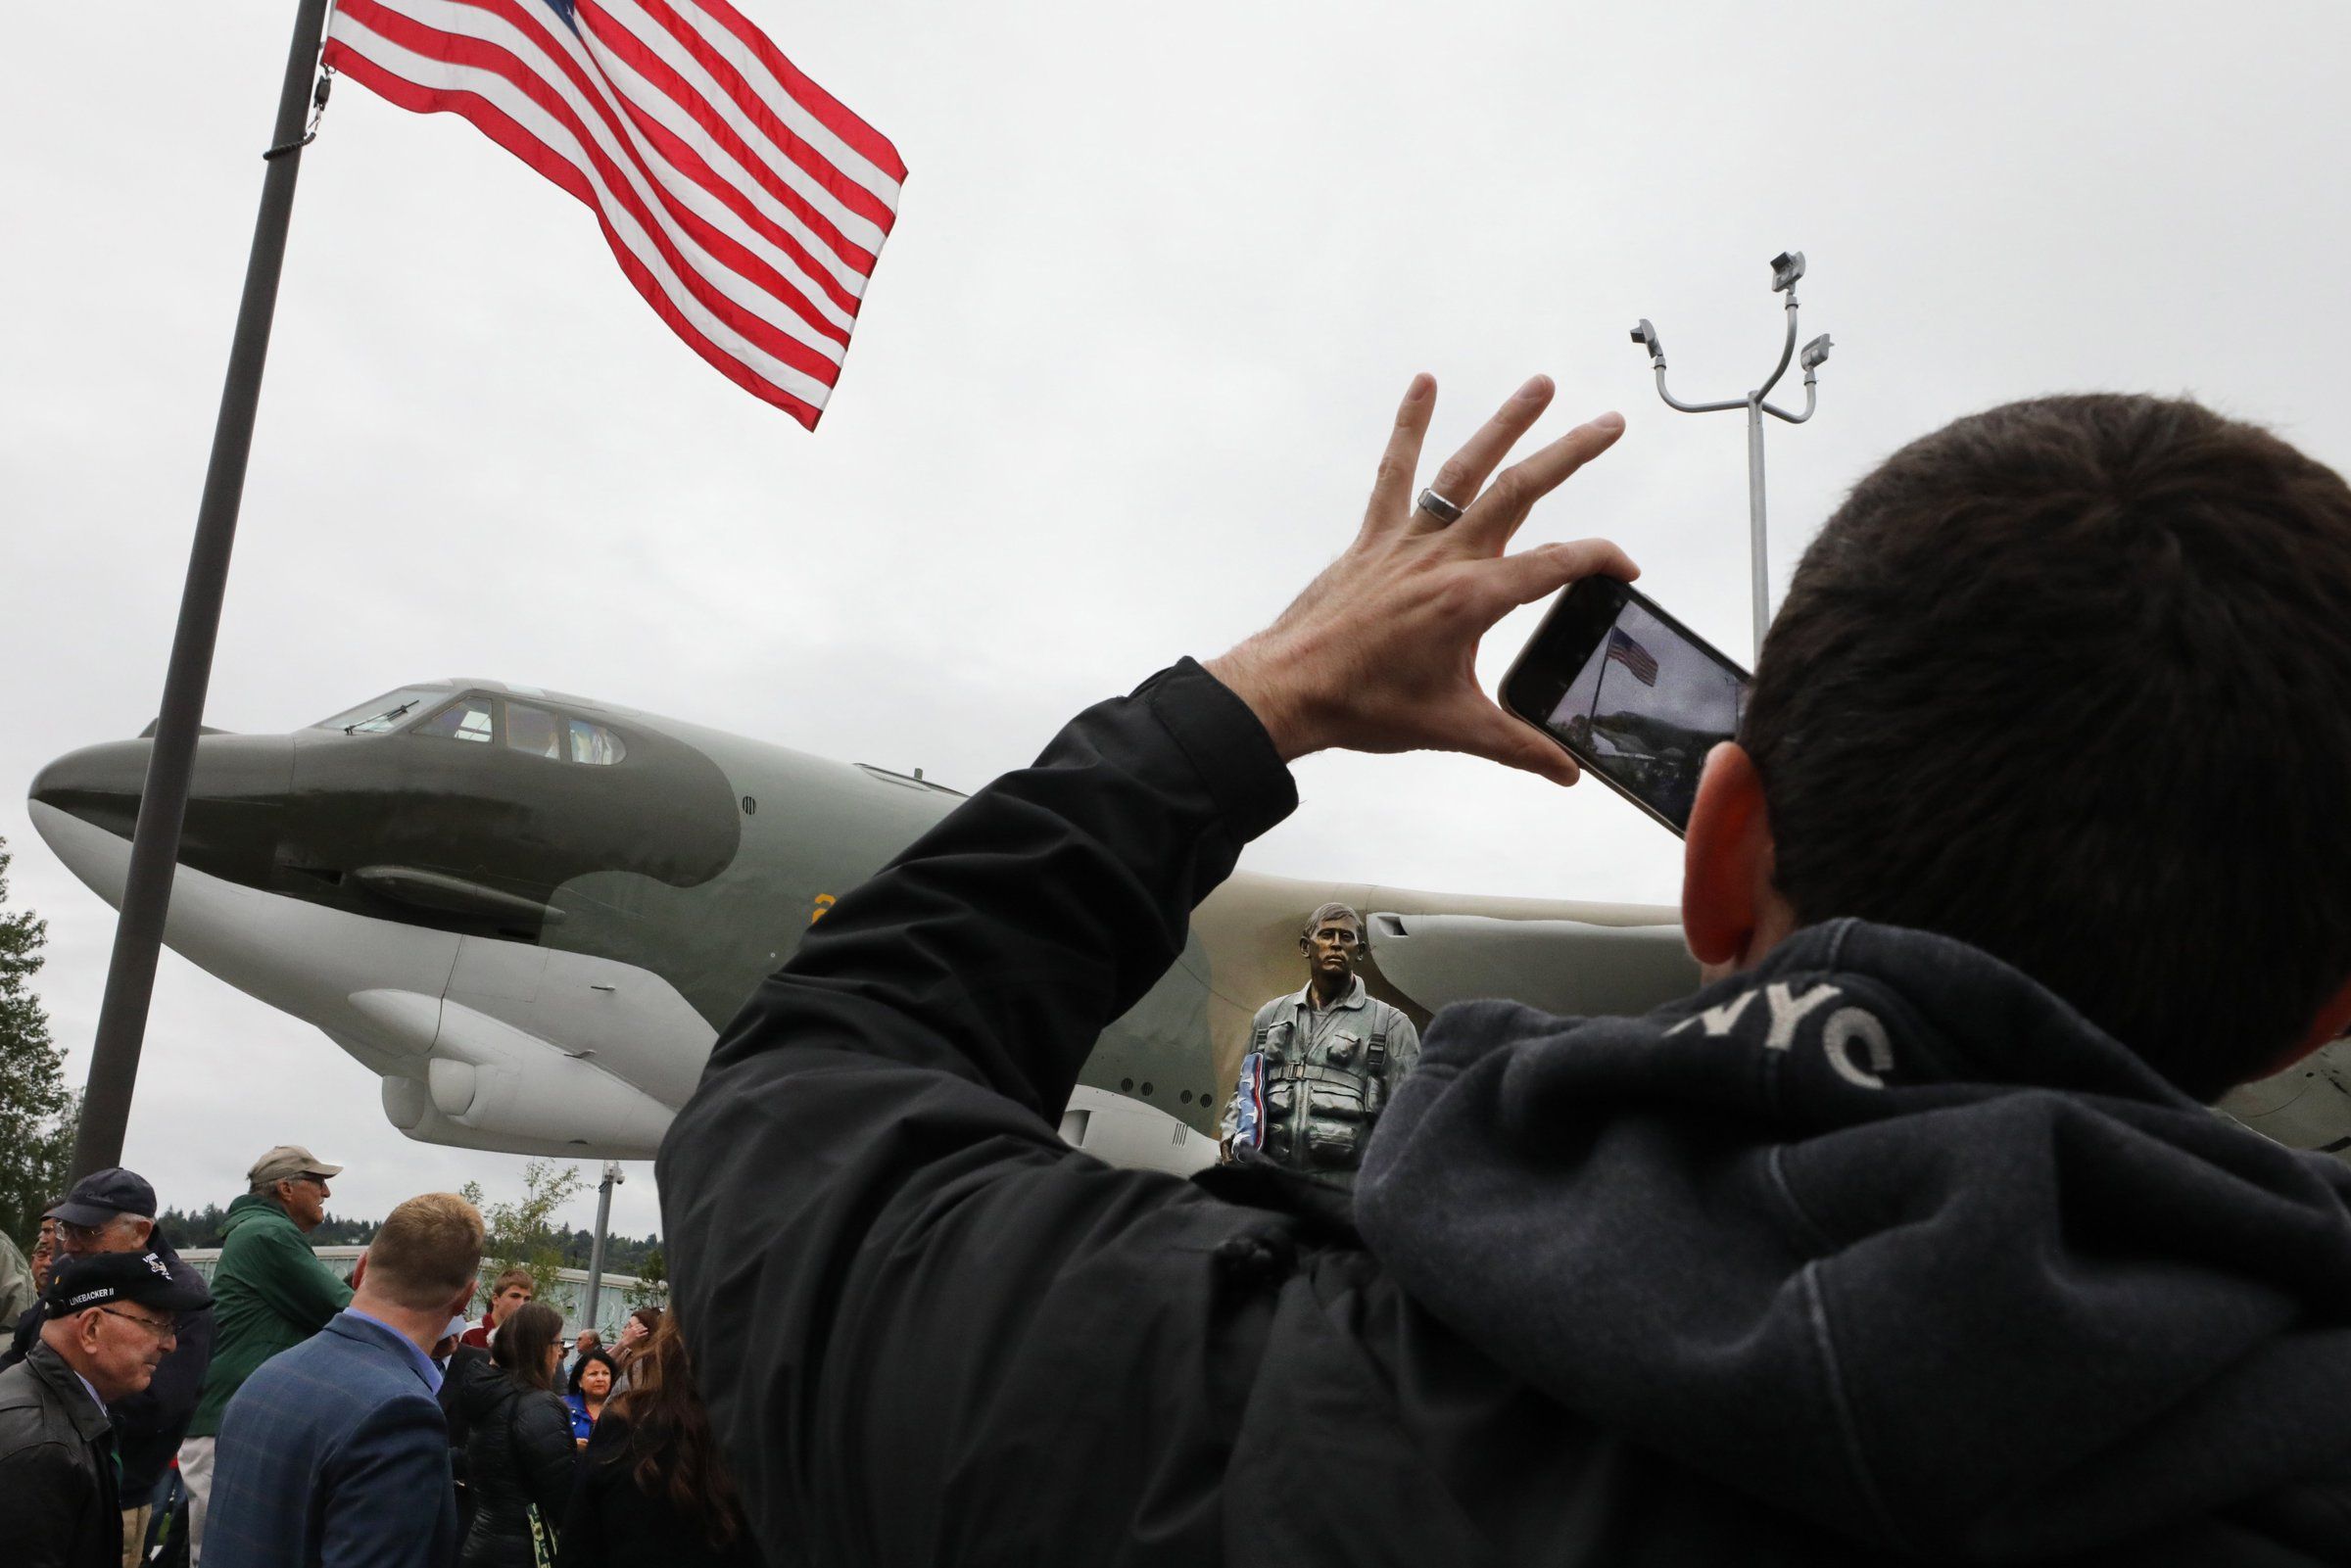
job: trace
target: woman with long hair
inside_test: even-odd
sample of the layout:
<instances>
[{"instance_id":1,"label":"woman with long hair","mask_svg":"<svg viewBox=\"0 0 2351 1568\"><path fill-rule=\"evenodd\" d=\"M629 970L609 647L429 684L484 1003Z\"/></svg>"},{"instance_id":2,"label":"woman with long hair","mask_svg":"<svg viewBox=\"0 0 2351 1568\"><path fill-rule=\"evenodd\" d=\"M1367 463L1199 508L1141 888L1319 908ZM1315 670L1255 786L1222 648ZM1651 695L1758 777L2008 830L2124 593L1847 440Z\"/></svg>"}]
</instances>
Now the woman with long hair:
<instances>
[{"instance_id":1,"label":"woman with long hair","mask_svg":"<svg viewBox=\"0 0 2351 1568\"><path fill-rule=\"evenodd\" d=\"M554 1532L571 1489L576 1458L570 1412L553 1389L561 1354L561 1315L552 1307L530 1302L507 1312L494 1338L489 1362L473 1361L456 1398L469 1423L465 1464L476 1512L461 1552L462 1568L532 1568L552 1560Z\"/></svg>"},{"instance_id":2,"label":"woman with long hair","mask_svg":"<svg viewBox=\"0 0 2351 1568\"><path fill-rule=\"evenodd\" d=\"M623 1389L628 1385L630 1365L648 1343L652 1331L659 1325L664 1314L659 1307L640 1306L632 1310L622 1323L618 1338L611 1354L616 1369L616 1389Z\"/></svg>"},{"instance_id":3,"label":"woman with long hair","mask_svg":"<svg viewBox=\"0 0 2351 1568\"><path fill-rule=\"evenodd\" d=\"M720 1457L673 1312L662 1317L630 1362L628 1388L609 1402L596 1427L562 1530L561 1568L761 1568L761 1559L746 1527L736 1488Z\"/></svg>"},{"instance_id":4,"label":"woman with long hair","mask_svg":"<svg viewBox=\"0 0 2351 1568\"><path fill-rule=\"evenodd\" d=\"M584 1449L611 1394L616 1380L616 1369L612 1358L600 1350L591 1349L580 1355L569 1376L565 1402L570 1411L575 1442Z\"/></svg>"}]
</instances>

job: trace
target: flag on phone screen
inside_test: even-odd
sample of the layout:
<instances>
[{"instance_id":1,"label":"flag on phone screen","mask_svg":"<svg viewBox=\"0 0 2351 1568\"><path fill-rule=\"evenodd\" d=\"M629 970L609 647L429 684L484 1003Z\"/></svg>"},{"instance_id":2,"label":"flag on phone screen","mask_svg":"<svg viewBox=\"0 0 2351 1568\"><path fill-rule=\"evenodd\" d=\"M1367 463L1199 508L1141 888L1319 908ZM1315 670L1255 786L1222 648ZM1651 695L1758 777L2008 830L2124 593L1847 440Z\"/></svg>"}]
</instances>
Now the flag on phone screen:
<instances>
[{"instance_id":1,"label":"flag on phone screen","mask_svg":"<svg viewBox=\"0 0 2351 1568\"><path fill-rule=\"evenodd\" d=\"M1656 659L1635 640L1620 630L1611 628L1605 659L1621 664L1643 685L1654 687L1657 681L1658 667Z\"/></svg>"}]
</instances>

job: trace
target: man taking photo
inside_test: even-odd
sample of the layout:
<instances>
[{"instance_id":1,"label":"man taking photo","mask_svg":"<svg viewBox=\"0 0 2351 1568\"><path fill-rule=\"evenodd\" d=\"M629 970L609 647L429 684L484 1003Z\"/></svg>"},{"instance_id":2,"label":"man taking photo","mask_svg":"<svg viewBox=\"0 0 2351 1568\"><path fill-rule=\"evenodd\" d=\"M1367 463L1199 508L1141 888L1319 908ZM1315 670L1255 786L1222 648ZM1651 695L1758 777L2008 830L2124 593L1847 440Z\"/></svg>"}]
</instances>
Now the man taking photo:
<instances>
[{"instance_id":1,"label":"man taking photo","mask_svg":"<svg viewBox=\"0 0 2351 1568\"><path fill-rule=\"evenodd\" d=\"M2212 1115L2209 1100L2317 1049L2351 1016L2351 840L2329 832L2351 782L2351 489L2279 440L2190 404L2133 397L2055 398L1991 409L1914 442L1861 481L1806 552L1764 647L1738 737L1710 754L1688 826L1682 921L1712 984L1643 1019L1560 1020L1498 1001L1446 1009L1371 1140L1347 1221L1095 1162L1056 1140L1053 1122L1099 1032L1180 952L1189 911L1297 798L1285 764L1323 747L1458 749L1571 783L1573 762L1476 688L1477 641L1510 608L1632 562L1598 541L1505 552L1530 507L1621 432L1604 415L1499 472L1551 392L1533 380L1414 498L1433 384L1408 391L1355 543L1269 629L1204 668L1186 661L1072 722L1032 767L997 780L834 908L726 1031L659 1157L677 1303L758 1536L781 1557L840 1562L1879 1563L1896 1559L2312 1565L2351 1561L2351 1169L2269 1143Z\"/></svg>"}]
</instances>

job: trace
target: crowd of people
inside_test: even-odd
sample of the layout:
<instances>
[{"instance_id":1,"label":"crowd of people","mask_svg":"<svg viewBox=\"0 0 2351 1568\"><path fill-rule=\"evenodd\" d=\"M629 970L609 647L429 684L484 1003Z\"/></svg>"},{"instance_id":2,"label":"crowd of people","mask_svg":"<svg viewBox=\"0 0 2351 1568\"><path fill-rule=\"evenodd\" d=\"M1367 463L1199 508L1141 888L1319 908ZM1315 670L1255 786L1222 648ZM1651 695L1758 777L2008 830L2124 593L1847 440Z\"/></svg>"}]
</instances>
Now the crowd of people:
<instances>
[{"instance_id":1,"label":"crowd of people","mask_svg":"<svg viewBox=\"0 0 2351 1568\"><path fill-rule=\"evenodd\" d=\"M610 1351L592 1328L566 1344L562 1314L538 1301L531 1272L511 1267L481 1286L482 1216L460 1196L426 1193L396 1206L344 1281L308 1245L340 1168L296 1146L277 1147L251 1165L209 1285L159 1231L154 1187L129 1169L98 1170L47 1210L27 1264L29 1295L0 1364L0 1561L13 1568L296 1567L324 1564L549 1568L554 1564L755 1563L672 1316L651 1306L634 1308Z\"/></svg>"},{"instance_id":2,"label":"crowd of people","mask_svg":"<svg viewBox=\"0 0 2351 1568\"><path fill-rule=\"evenodd\" d=\"M1189 914L1299 799L1289 763L1322 749L1457 749L1572 784L1576 763L1478 687L1479 641L1506 613L1584 578L1637 570L1605 540L1509 548L1530 509L1623 432L1606 415L1505 466L1552 394L1537 377L1415 492L1434 382L1415 377L1396 415L1354 539L1271 626L1207 664L1184 660L1084 713L831 907L722 1033L656 1164L674 1292L756 1539L810 1562L1827 1564L1931 1561L2310 1565L2351 1560L2351 1167L2265 1141L2209 1109L2229 1087L2284 1071L2351 1023L2351 842L2329 832L2351 784L2351 487L2275 436L2176 399L2046 398L1962 419L1896 451L1822 526L1767 634L1736 738L1709 752L1686 827L1681 922L1703 986L1641 1018L1558 1019L1498 999L1438 1012L1407 1074L1327 1070L1342 1034L1379 1031L1339 981L1360 927L1337 910L1305 990L1261 1013L1224 1139L1235 1158L1190 1179L1102 1165L1058 1140L1055 1123L1099 1037L1183 956Z\"/></svg>"},{"instance_id":3,"label":"crowd of people","mask_svg":"<svg viewBox=\"0 0 2351 1568\"><path fill-rule=\"evenodd\" d=\"M1530 508L1622 432L1607 415L1502 468L1551 397L1537 377L1413 495L1435 387L1415 377L1398 412L1357 538L1270 628L1206 665L1186 660L1073 720L1033 765L988 784L827 914L724 1032L657 1164L678 1311L635 1314L613 1346L574 1341L519 1272L496 1278L473 1326L481 1216L446 1193L396 1208L347 1287L303 1246L337 1169L289 1145L255 1163L210 1293L153 1229L154 1192L127 1170L92 1174L51 1211L40 1292L0 1376L0 1547L28 1562L115 1568L174 1450L198 1553L216 1568L377 1562L474 1568L812 1562L1829 1564L1939 1561L2312 1567L2351 1562L2351 1168L2261 1140L2209 1109L2229 1087L2282 1072L2351 1027L2351 843L2327 831L2351 784L2351 486L2274 436L2186 402L2114 395L2040 399L1962 419L1902 449L1857 485L1804 555L1765 642L1737 737L1709 753L1688 822L1681 916L1703 988L1641 1018L1558 1019L1499 1000L1448 1008L1420 1035L1364 1001L1357 912L1326 905L1300 934L1307 985L1260 1010L1223 1130L1228 1161L1193 1179L1107 1167L1060 1140L1055 1122L1098 1038L1180 956L1189 913L1298 801L1288 763L1324 748L1455 748L1572 784L1575 764L1477 688L1477 642L1510 608L1633 562L1606 541L1508 550Z\"/></svg>"}]
</instances>

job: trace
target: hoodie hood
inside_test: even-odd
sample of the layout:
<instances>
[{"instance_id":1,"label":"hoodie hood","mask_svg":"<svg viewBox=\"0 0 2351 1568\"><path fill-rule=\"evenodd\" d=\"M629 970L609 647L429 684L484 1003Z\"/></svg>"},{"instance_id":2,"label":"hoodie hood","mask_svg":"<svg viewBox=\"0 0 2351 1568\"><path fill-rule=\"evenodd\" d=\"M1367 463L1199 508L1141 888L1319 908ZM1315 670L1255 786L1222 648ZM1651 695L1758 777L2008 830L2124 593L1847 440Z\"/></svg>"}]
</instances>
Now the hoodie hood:
<instances>
[{"instance_id":1,"label":"hoodie hood","mask_svg":"<svg viewBox=\"0 0 2351 1568\"><path fill-rule=\"evenodd\" d=\"M1570 1409L1770 1502L1893 1549L1990 1562L2083 1549L2351 1467L2351 1170L2323 1156L2298 1155L2215 1117L2026 975L1972 948L1934 934L1845 921L1801 930L1751 971L1643 1019L1563 1020L1490 1001L1441 1012L1370 1144L1356 1196L1365 1240L1409 1293L1458 1333Z\"/></svg>"},{"instance_id":2,"label":"hoodie hood","mask_svg":"<svg viewBox=\"0 0 2351 1568\"><path fill-rule=\"evenodd\" d=\"M453 1397L460 1412L469 1422L479 1425L501 1404L519 1396L523 1387L486 1355L453 1357L446 1375L456 1386Z\"/></svg>"},{"instance_id":3,"label":"hoodie hood","mask_svg":"<svg viewBox=\"0 0 2351 1568\"><path fill-rule=\"evenodd\" d=\"M270 1199L253 1194L244 1194L233 1199L222 1221L223 1240L247 1224L274 1216L290 1225L294 1222L282 1207Z\"/></svg>"}]
</instances>

